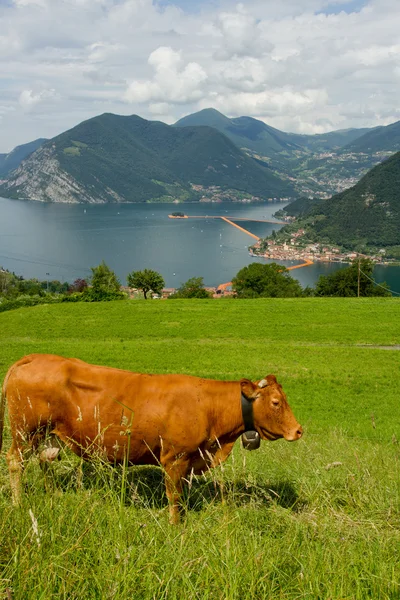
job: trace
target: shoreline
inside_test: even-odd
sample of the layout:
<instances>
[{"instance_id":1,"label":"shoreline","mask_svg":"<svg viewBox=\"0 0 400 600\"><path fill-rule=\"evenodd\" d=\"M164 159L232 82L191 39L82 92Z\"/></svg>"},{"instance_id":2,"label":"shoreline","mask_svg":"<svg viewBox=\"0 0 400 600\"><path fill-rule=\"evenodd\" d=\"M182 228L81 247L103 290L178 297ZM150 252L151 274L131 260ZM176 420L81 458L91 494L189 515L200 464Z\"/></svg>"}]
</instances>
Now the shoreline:
<instances>
[{"instance_id":1,"label":"shoreline","mask_svg":"<svg viewBox=\"0 0 400 600\"><path fill-rule=\"evenodd\" d=\"M250 250L250 256L257 258L263 258L271 260L290 261L305 261L305 265L297 265L294 267L289 267L289 269L297 268L301 266L306 266L306 263L310 264L317 263L342 264L350 264L357 258L370 258L375 265L390 266L400 267L400 261L388 261L374 260L374 256L370 256L363 254L359 254L353 258L344 257L340 259L333 259L329 256L317 256L307 253L307 255L302 256L298 254L294 256L290 254L274 253L255 253Z\"/></svg>"}]
</instances>

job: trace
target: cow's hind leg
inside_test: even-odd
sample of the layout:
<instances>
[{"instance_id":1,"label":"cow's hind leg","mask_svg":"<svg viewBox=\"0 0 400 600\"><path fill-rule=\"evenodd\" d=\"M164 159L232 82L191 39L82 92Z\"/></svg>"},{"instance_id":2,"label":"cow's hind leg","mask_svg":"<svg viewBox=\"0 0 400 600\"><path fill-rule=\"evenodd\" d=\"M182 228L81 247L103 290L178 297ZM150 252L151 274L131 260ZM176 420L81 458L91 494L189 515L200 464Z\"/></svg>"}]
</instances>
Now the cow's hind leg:
<instances>
[{"instance_id":1,"label":"cow's hind leg","mask_svg":"<svg viewBox=\"0 0 400 600\"><path fill-rule=\"evenodd\" d=\"M14 440L6 456L9 470L12 501L14 505L20 505L21 501L21 481L24 465L24 451Z\"/></svg>"},{"instance_id":2,"label":"cow's hind leg","mask_svg":"<svg viewBox=\"0 0 400 600\"><path fill-rule=\"evenodd\" d=\"M184 477L186 476L190 468L190 458L185 454L177 457L172 453L166 453L161 455L161 463L165 471L165 480L166 492L169 504L169 520L171 524L177 524L180 522L179 505L182 492L182 486Z\"/></svg>"},{"instance_id":3,"label":"cow's hind leg","mask_svg":"<svg viewBox=\"0 0 400 600\"><path fill-rule=\"evenodd\" d=\"M6 456L9 470L12 499L14 505L20 505L21 501L22 487L21 482L25 464L25 462L37 449L44 436L44 431L38 430L32 434L22 433L19 431L13 433L13 439L12 444Z\"/></svg>"}]
</instances>

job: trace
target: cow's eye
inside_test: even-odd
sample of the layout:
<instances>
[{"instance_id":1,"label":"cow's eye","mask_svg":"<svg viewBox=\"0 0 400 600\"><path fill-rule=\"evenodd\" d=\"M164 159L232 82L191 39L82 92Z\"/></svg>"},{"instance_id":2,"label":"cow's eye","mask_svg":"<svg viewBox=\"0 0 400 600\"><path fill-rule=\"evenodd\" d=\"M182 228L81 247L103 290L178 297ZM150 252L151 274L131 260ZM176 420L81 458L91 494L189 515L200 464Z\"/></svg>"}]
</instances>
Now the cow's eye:
<instances>
[{"instance_id":1,"label":"cow's eye","mask_svg":"<svg viewBox=\"0 0 400 600\"><path fill-rule=\"evenodd\" d=\"M277 405L278 407L280 403L279 400L275 399L272 399L272 404L277 407Z\"/></svg>"}]
</instances>

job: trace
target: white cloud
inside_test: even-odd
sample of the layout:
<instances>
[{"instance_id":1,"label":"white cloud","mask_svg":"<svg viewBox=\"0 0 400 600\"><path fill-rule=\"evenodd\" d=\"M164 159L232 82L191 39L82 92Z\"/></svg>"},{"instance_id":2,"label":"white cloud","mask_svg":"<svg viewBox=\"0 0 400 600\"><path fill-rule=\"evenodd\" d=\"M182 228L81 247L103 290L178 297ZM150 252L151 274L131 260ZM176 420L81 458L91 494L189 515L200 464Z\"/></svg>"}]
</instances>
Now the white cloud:
<instances>
[{"instance_id":1,"label":"white cloud","mask_svg":"<svg viewBox=\"0 0 400 600\"><path fill-rule=\"evenodd\" d=\"M124 49L120 44L107 43L99 41L101 42L96 42L90 45L88 48L89 53L87 58L89 62L98 63L104 63L114 55Z\"/></svg>"},{"instance_id":2,"label":"white cloud","mask_svg":"<svg viewBox=\"0 0 400 600\"><path fill-rule=\"evenodd\" d=\"M21 50L21 42L18 35L17 31L10 31L6 34L0 34L0 57L1 57L0 61L5 59L13 55Z\"/></svg>"},{"instance_id":3,"label":"white cloud","mask_svg":"<svg viewBox=\"0 0 400 600\"><path fill-rule=\"evenodd\" d=\"M153 103L149 105L149 110L151 114L160 116L169 115L169 114L171 110L171 104L164 102L160 102L158 103Z\"/></svg>"},{"instance_id":4,"label":"white cloud","mask_svg":"<svg viewBox=\"0 0 400 600\"><path fill-rule=\"evenodd\" d=\"M264 51L271 50L273 46L268 42L266 38L261 36L261 32L257 19L246 11L243 4L238 4L236 12L222 13L218 15L215 26L221 35L221 43L216 51L214 55L216 59L223 60L228 60L233 57L256 56L260 55Z\"/></svg>"},{"instance_id":5,"label":"white cloud","mask_svg":"<svg viewBox=\"0 0 400 600\"><path fill-rule=\"evenodd\" d=\"M46 0L14 0L14 4L18 7L22 7L21 8L29 6L38 7L44 8L46 5Z\"/></svg>"},{"instance_id":6,"label":"white cloud","mask_svg":"<svg viewBox=\"0 0 400 600\"><path fill-rule=\"evenodd\" d=\"M350 4L344 0L244 0L238 4L229 0L218 0L201 4L198 12L193 14L173 5L173 0L162 7L151 0L15 0L0 4L0 69L3 77L0 92L0 105L8 110L0 125L1 153L18 144L40 136L50 137L87 118L106 111L127 114L134 112L146 118L158 118L168 122L206 106L213 106L229 116L252 115L286 131L319 132L335 128L370 126L392 122L400 118L398 107L400 75L400 14L397 0L362 0Z\"/></svg>"},{"instance_id":7,"label":"white cloud","mask_svg":"<svg viewBox=\"0 0 400 600\"><path fill-rule=\"evenodd\" d=\"M324 107L328 100L328 96L325 90L312 89L301 92L296 92L289 89L280 89L282 90L267 91L256 93L240 93L232 95L219 95L214 98L214 104L220 110L227 110L231 114L237 115L260 116L260 115L272 117L285 115L287 117L292 117L301 114L307 114L311 111L315 111ZM207 101L202 101L203 108L207 106Z\"/></svg>"},{"instance_id":8,"label":"white cloud","mask_svg":"<svg viewBox=\"0 0 400 600\"><path fill-rule=\"evenodd\" d=\"M156 70L153 80L139 81L133 81L129 86L124 96L127 101L133 103L140 103L153 102L160 103L169 102L180 104L200 99L202 95L202 85L207 78L206 72L198 63L190 62L185 65L181 51L176 51L169 47L160 47L149 55L148 63Z\"/></svg>"},{"instance_id":9,"label":"white cloud","mask_svg":"<svg viewBox=\"0 0 400 600\"><path fill-rule=\"evenodd\" d=\"M23 90L19 96L19 103L22 108L26 110L30 110L36 105L50 98L54 98L55 94L54 88L49 90L43 90L35 94L32 90Z\"/></svg>"}]
</instances>

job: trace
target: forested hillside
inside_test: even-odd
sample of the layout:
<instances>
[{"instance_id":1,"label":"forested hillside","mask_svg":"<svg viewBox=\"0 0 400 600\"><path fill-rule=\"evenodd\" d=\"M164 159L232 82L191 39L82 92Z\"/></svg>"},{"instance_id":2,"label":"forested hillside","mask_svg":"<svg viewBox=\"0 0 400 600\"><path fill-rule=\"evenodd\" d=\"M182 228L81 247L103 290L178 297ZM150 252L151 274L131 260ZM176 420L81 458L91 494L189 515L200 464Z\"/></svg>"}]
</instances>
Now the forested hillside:
<instances>
[{"instance_id":1,"label":"forested hillside","mask_svg":"<svg viewBox=\"0 0 400 600\"><path fill-rule=\"evenodd\" d=\"M371 168L399 149L394 132L390 128L395 126L372 128L346 129L311 135L287 133L274 128L260 120L246 116L235 118L229 118L214 109L206 109L179 119L175 126L179 127L196 126L210 126L217 129L232 140L236 145L261 164L267 164L279 175L291 181L300 196L318 196L323 198L351 187ZM378 131L380 143L372 144L368 141L368 135L375 139L373 134Z\"/></svg>"},{"instance_id":2,"label":"forested hillside","mask_svg":"<svg viewBox=\"0 0 400 600\"><path fill-rule=\"evenodd\" d=\"M272 196L285 196L294 194L292 186L278 178L266 165L262 166L242 152L225 136L216 130L209 127L174 128L159 122L148 121L137 116L121 116L110 114L104 114L84 122L47 142L25 161L9 178L0 190L3 195L55 202L133 202L173 200L198 200L201 196L200 190L194 190L192 184L199 186L218 186L223 190L230 190L265 199Z\"/></svg>"},{"instance_id":3,"label":"forested hillside","mask_svg":"<svg viewBox=\"0 0 400 600\"><path fill-rule=\"evenodd\" d=\"M311 203L308 210L302 211L302 217L296 221L296 227L306 227L310 235L316 240L323 240L348 247L383 248L400 246L400 151L386 161L375 167L365 175L357 185L325 201L317 203Z\"/></svg>"},{"instance_id":4,"label":"forested hillside","mask_svg":"<svg viewBox=\"0 0 400 600\"><path fill-rule=\"evenodd\" d=\"M4 154L0 154L0 178L5 176L20 165L22 161L30 155L46 141L43 137L26 144L20 145L14 148L11 152Z\"/></svg>"},{"instance_id":5,"label":"forested hillside","mask_svg":"<svg viewBox=\"0 0 400 600\"><path fill-rule=\"evenodd\" d=\"M388 149L395 151L400 150L400 120L390 125L382 127L377 127L358 138L343 148L344 151L357 152L363 152L367 153L384 151Z\"/></svg>"},{"instance_id":6,"label":"forested hillside","mask_svg":"<svg viewBox=\"0 0 400 600\"><path fill-rule=\"evenodd\" d=\"M245 116L230 119L215 109L205 109L180 119L175 125L179 127L196 126L210 126L216 128L232 140L238 147L246 148L259 153L264 156L270 156L281 153L283 154L282 159L297 156L295 152L321 152L339 148L351 142L365 133L370 129L350 129L330 132L325 134L309 135L286 133L268 125L261 120Z\"/></svg>"}]
</instances>

